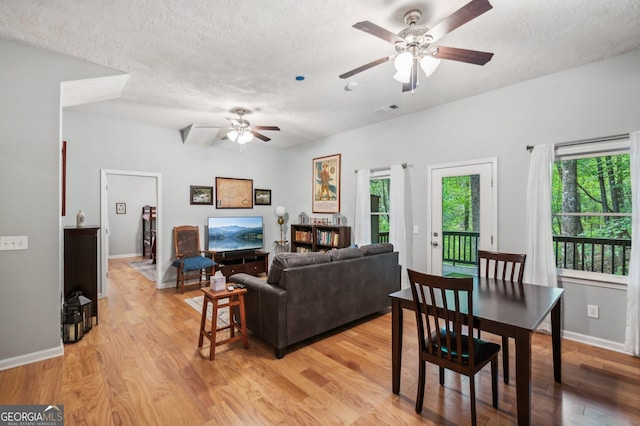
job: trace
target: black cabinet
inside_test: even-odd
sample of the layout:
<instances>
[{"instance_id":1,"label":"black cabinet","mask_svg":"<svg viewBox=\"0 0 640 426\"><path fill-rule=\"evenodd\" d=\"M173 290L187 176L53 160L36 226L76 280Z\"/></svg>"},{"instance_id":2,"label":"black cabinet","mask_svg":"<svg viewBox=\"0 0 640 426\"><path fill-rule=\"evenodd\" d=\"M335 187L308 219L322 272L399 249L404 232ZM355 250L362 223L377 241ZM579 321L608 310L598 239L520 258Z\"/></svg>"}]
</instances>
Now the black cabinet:
<instances>
[{"instance_id":1,"label":"black cabinet","mask_svg":"<svg viewBox=\"0 0 640 426\"><path fill-rule=\"evenodd\" d=\"M98 324L98 291L97 287L98 279L98 232L100 228L91 226L79 227L72 226L64 228L64 296L65 300L73 291L82 291L83 295L92 301L92 315Z\"/></svg>"}]
</instances>

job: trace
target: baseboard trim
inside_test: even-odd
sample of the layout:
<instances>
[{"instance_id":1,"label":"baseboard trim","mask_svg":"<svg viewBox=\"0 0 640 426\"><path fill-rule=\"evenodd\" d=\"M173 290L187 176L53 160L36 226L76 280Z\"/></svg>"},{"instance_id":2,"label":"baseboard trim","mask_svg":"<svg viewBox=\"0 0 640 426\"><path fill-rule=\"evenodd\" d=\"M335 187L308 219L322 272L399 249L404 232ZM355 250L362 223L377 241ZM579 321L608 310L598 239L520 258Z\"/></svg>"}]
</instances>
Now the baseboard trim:
<instances>
[{"instance_id":1,"label":"baseboard trim","mask_svg":"<svg viewBox=\"0 0 640 426\"><path fill-rule=\"evenodd\" d=\"M574 341L618 352L629 355L632 355L624 349L624 343L616 342L582 334L564 330L562 334L564 338Z\"/></svg>"},{"instance_id":2,"label":"baseboard trim","mask_svg":"<svg viewBox=\"0 0 640 426\"><path fill-rule=\"evenodd\" d=\"M141 257L142 255L142 253L131 253L133 254L128 254L112 255L108 256L108 259L117 259L126 258Z\"/></svg>"},{"instance_id":3,"label":"baseboard trim","mask_svg":"<svg viewBox=\"0 0 640 426\"><path fill-rule=\"evenodd\" d=\"M61 342L58 347L56 347L15 357L2 360L0 360L0 371L22 366L60 356L63 356L64 352L64 347Z\"/></svg>"}]
</instances>

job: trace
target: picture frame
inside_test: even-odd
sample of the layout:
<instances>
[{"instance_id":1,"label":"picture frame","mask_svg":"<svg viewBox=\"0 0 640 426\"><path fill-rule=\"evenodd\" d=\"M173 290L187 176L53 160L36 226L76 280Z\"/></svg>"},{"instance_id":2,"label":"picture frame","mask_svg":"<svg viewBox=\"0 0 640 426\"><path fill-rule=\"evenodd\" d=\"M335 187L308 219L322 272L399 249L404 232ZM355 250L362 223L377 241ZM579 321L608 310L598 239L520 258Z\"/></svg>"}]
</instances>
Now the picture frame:
<instances>
[{"instance_id":1,"label":"picture frame","mask_svg":"<svg viewBox=\"0 0 640 426\"><path fill-rule=\"evenodd\" d=\"M271 190L267 189L254 189L254 205L271 205Z\"/></svg>"},{"instance_id":2,"label":"picture frame","mask_svg":"<svg viewBox=\"0 0 640 426\"><path fill-rule=\"evenodd\" d=\"M190 185L190 205L213 205L213 186L200 186Z\"/></svg>"},{"instance_id":3,"label":"picture frame","mask_svg":"<svg viewBox=\"0 0 640 426\"><path fill-rule=\"evenodd\" d=\"M341 154L326 156L312 159L312 209L313 213L338 213L340 209Z\"/></svg>"},{"instance_id":4,"label":"picture frame","mask_svg":"<svg viewBox=\"0 0 640 426\"><path fill-rule=\"evenodd\" d=\"M251 179L228 178L224 177L216 177L215 186L216 184L216 209L249 209L253 208L253 200L254 196L253 185L253 180Z\"/></svg>"},{"instance_id":5,"label":"picture frame","mask_svg":"<svg viewBox=\"0 0 640 426\"><path fill-rule=\"evenodd\" d=\"M121 202L117 202L119 203L116 203L116 214L126 214L126 203Z\"/></svg>"}]
</instances>

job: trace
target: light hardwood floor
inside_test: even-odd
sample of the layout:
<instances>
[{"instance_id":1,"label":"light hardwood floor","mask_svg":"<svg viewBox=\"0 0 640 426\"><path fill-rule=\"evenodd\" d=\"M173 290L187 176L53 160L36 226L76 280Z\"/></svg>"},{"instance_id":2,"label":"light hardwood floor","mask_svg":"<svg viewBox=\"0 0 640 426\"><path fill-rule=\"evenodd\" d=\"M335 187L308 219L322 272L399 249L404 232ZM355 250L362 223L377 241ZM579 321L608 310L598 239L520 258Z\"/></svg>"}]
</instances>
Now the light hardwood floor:
<instances>
[{"instance_id":1,"label":"light hardwood floor","mask_svg":"<svg viewBox=\"0 0 640 426\"><path fill-rule=\"evenodd\" d=\"M128 259L110 261L110 288L108 298L100 300L100 322L77 344L65 345L65 356L0 372L0 404L64 404L66 425L188 425L355 424L360 425L403 424L462 425L469 424L468 380L447 371L444 387L439 386L437 368L429 365L423 413L419 416L414 410L417 377L417 352L414 321L409 312L405 317L402 379L400 395L391 393L390 312L378 315L297 346L281 360L275 359L272 348L250 335L250 349L244 350L240 341L217 349L215 361L207 361L208 346L204 352L197 351L199 313L182 300L201 294L198 289L188 290L182 296L173 289L155 290L152 283L127 265ZM550 337L536 333L533 340L532 420L539 425L640 425L640 359L565 340L563 344L563 384L553 382ZM515 425L515 382L508 385L499 380L499 410L491 408L489 367L477 376L478 425Z\"/></svg>"}]
</instances>

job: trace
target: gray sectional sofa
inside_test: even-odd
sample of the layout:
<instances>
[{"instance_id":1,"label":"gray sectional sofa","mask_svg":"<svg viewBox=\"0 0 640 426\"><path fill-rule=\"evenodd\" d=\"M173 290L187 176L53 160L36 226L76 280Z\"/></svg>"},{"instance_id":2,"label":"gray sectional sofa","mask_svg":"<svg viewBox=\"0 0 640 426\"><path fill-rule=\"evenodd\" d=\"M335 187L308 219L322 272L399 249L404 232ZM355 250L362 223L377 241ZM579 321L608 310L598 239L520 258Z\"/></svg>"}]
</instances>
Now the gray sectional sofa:
<instances>
[{"instance_id":1,"label":"gray sectional sofa","mask_svg":"<svg viewBox=\"0 0 640 426\"><path fill-rule=\"evenodd\" d=\"M288 346L385 309L390 305L389 294L400 289L401 268L398 262L398 254L388 242L353 248L345 248L322 253L281 253L274 257L266 282L262 279L244 273L232 275L228 281L246 285L245 305L247 326L255 335L275 347L276 358L283 358Z\"/></svg>"}]
</instances>

